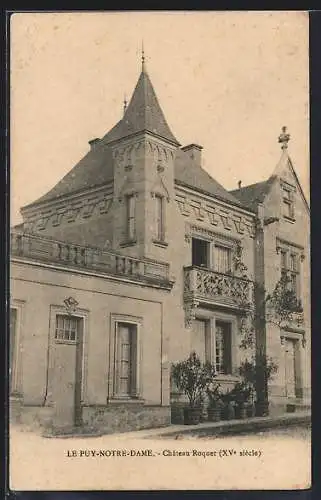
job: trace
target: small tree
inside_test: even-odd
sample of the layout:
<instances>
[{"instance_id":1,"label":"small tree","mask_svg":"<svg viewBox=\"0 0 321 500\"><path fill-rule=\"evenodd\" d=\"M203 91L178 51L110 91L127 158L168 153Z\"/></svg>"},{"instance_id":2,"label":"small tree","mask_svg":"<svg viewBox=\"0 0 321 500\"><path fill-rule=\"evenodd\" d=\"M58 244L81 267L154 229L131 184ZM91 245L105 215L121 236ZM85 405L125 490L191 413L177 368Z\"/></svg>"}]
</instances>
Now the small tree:
<instances>
[{"instance_id":1,"label":"small tree","mask_svg":"<svg viewBox=\"0 0 321 500\"><path fill-rule=\"evenodd\" d=\"M172 369L172 377L178 389L187 396L191 408L199 406L202 400L207 387L211 384L216 375L215 366L208 362L202 363L194 350L186 360L173 364Z\"/></svg>"},{"instance_id":2,"label":"small tree","mask_svg":"<svg viewBox=\"0 0 321 500\"><path fill-rule=\"evenodd\" d=\"M259 354L253 355L251 359L245 359L241 364L239 368L239 372L243 379L250 389L250 394L253 403L255 391L257 381L260 371L264 370L265 376L267 382L272 379L278 370L278 365L274 362L273 358L267 356L261 352Z\"/></svg>"}]
</instances>

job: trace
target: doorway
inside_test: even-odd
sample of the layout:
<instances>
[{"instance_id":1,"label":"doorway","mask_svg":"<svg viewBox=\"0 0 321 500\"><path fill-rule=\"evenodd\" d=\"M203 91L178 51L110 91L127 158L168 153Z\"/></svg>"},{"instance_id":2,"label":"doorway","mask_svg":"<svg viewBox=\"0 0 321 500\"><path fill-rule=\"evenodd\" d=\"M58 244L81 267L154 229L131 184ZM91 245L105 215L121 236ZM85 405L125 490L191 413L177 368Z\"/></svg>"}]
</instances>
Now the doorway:
<instances>
[{"instance_id":1,"label":"doorway","mask_svg":"<svg viewBox=\"0 0 321 500\"><path fill-rule=\"evenodd\" d=\"M285 339L285 380L286 396L294 398L296 397L296 346L297 341L289 338Z\"/></svg>"},{"instance_id":2,"label":"doorway","mask_svg":"<svg viewBox=\"0 0 321 500\"><path fill-rule=\"evenodd\" d=\"M54 350L53 352L54 358L53 363L54 367L53 376L53 392L52 396L55 404L55 417L56 425L67 426L80 426L82 423L82 389L83 367L83 319L75 316L61 314L57 314L56 317Z\"/></svg>"}]
</instances>

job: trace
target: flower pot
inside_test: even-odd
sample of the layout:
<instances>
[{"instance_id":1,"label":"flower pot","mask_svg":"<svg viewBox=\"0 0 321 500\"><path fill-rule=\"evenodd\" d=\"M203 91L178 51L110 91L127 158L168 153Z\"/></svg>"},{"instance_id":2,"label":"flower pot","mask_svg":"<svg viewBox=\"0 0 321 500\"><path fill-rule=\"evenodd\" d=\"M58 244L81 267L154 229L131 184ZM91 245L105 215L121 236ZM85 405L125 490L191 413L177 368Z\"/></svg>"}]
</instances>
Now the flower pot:
<instances>
[{"instance_id":1,"label":"flower pot","mask_svg":"<svg viewBox=\"0 0 321 500\"><path fill-rule=\"evenodd\" d=\"M256 416L260 417L269 415L269 402L267 401L257 401L255 405L256 411Z\"/></svg>"},{"instance_id":2,"label":"flower pot","mask_svg":"<svg viewBox=\"0 0 321 500\"><path fill-rule=\"evenodd\" d=\"M207 421L208 417L208 413L206 408L204 407L203 406L200 410L200 422L204 422Z\"/></svg>"},{"instance_id":3,"label":"flower pot","mask_svg":"<svg viewBox=\"0 0 321 500\"><path fill-rule=\"evenodd\" d=\"M235 409L233 404L232 403L228 403L224 406L223 413L223 419L226 420L231 420L235 418Z\"/></svg>"},{"instance_id":4,"label":"flower pot","mask_svg":"<svg viewBox=\"0 0 321 500\"><path fill-rule=\"evenodd\" d=\"M184 423L184 408L180 406L172 406L171 409L171 423L174 424L179 425L183 425Z\"/></svg>"},{"instance_id":5,"label":"flower pot","mask_svg":"<svg viewBox=\"0 0 321 500\"><path fill-rule=\"evenodd\" d=\"M184 424L187 425L195 425L200 423L201 408L199 407L189 407L184 409Z\"/></svg>"},{"instance_id":6,"label":"flower pot","mask_svg":"<svg viewBox=\"0 0 321 500\"><path fill-rule=\"evenodd\" d=\"M286 405L286 412L289 413L294 413L296 410L296 405L294 404L290 404L290 403Z\"/></svg>"},{"instance_id":7,"label":"flower pot","mask_svg":"<svg viewBox=\"0 0 321 500\"><path fill-rule=\"evenodd\" d=\"M208 421L212 422L216 422L221 420L221 414L222 412L220 407L218 406L214 406L216 407L210 407L207 409L208 417Z\"/></svg>"},{"instance_id":8,"label":"flower pot","mask_svg":"<svg viewBox=\"0 0 321 500\"><path fill-rule=\"evenodd\" d=\"M255 405L253 403L249 403L246 408L246 416L249 418L255 417Z\"/></svg>"},{"instance_id":9,"label":"flower pot","mask_svg":"<svg viewBox=\"0 0 321 500\"><path fill-rule=\"evenodd\" d=\"M247 416L247 409L245 404L243 403L239 404L238 403L235 407L235 418L240 419L245 419Z\"/></svg>"}]
</instances>

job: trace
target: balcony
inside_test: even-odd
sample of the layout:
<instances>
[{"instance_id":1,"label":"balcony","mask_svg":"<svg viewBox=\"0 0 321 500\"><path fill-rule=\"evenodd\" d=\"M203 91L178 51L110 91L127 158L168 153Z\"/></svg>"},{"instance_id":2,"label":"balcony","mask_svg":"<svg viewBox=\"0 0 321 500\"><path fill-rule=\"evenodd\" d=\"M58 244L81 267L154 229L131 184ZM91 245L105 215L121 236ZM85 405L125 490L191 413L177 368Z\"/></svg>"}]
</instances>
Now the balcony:
<instances>
[{"instance_id":1,"label":"balcony","mask_svg":"<svg viewBox=\"0 0 321 500\"><path fill-rule=\"evenodd\" d=\"M250 308L253 300L253 282L247 279L217 272L207 268L202 268L194 266L184 267L184 302L197 304L210 305L216 305L228 307L235 309L246 309Z\"/></svg>"},{"instance_id":2,"label":"balcony","mask_svg":"<svg viewBox=\"0 0 321 500\"><path fill-rule=\"evenodd\" d=\"M99 272L133 279L136 281L143 281L167 288L172 287L173 283L169 277L169 264L147 259L142 259L126 256L113 251L100 249L95 247L83 246L64 242L31 234L18 232L11 232L11 246L10 250L12 259L19 258L52 264L56 264L61 266Z\"/></svg>"}]
</instances>

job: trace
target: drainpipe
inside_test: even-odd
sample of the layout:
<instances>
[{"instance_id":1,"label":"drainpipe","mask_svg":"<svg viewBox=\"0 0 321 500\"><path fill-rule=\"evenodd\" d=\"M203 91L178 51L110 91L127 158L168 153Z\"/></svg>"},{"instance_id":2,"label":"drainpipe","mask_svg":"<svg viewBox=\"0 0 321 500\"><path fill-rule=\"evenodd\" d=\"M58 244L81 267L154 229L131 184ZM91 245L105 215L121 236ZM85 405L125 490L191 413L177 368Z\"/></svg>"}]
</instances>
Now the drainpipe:
<instances>
[{"instance_id":1,"label":"drainpipe","mask_svg":"<svg viewBox=\"0 0 321 500\"><path fill-rule=\"evenodd\" d=\"M256 222L254 243L255 283L254 295L256 311L255 319L256 341L256 366L258 367L257 372L256 389L258 406L264 414L264 407L268 407L268 386L266 377L266 373L262 364L262 356L265 360L266 352L266 322L265 299L265 278L264 245L264 217L263 213L264 209L263 205L259 203Z\"/></svg>"},{"instance_id":2,"label":"drainpipe","mask_svg":"<svg viewBox=\"0 0 321 500\"><path fill-rule=\"evenodd\" d=\"M255 285L254 296L256 311L255 319L256 341L256 363L258 368L257 373L256 388L258 405L261 416L268 414L268 382L266 376L265 363L267 350L266 347L267 342L266 327L265 287L265 274L264 241L264 227L279 221L279 217L274 217L264 218L264 206L260 202L257 209L257 215L255 227L254 249L255 279Z\"/></svg>"}]
</instances>

